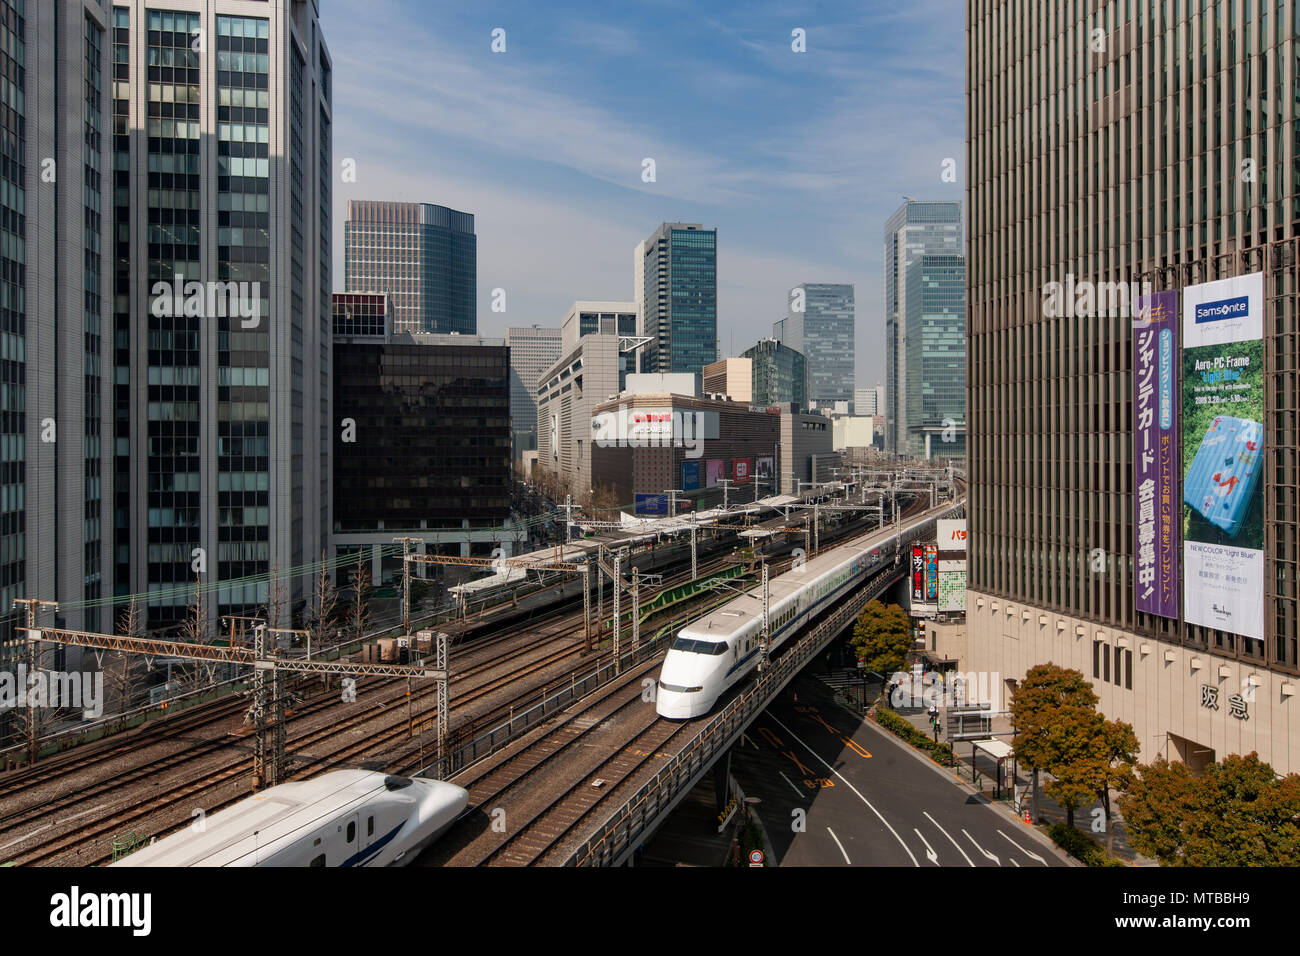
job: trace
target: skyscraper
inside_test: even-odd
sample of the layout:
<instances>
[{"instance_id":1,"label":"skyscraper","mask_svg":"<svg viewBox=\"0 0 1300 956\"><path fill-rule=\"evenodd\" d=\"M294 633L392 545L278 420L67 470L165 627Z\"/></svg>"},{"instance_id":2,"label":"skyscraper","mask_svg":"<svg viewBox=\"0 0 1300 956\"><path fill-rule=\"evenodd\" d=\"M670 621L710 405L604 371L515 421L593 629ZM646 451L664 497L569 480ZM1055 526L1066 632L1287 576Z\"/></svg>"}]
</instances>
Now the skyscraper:
<instances>
[{"instance_id":1,"label":"skyscraper","mask_svg":"<svg viewBox=\"0 0 1300 956\"><path fill-rule=\"evenodd\" d=\"M0 134L0 670L8 671L25 651L12 604L17 597L59 601L61 622L72 627L101 627L112 618L98 603L111 597L113 471L111 465L111 298L108 294L110 220L109 77L109 9L97 0L0 0L0 74L4 76ZM54 624L56 616L46 611L41 621ZM0 708L0 725L7 723L6 708Z\"/></svg>"},{"instance_id":2,"label":"skyscraper","mask_svg":"<svg viewBox=\"0 0 1300 956\"><path fill-rule=\"evenodd\" d=\"M892 454L908 454L907 428L908 422L907 309L909 270L919 265L921 257L928 255L957 256L963 255L960 202L923 202L908 198L887 221L884 230L886 392L885 398L886 438L885 450Z\"/></svg>"},{"instance_id":3,"label":"skyscraper","mask_svg":"<svg viewBox=\"0 0 1300 956\"><path fill-rule=\"evenodd\" d=\"M510 406L513 438L513 456L517 461L524 451L535 450L537 446L537 399L536 392L542 373L559 359L562 347L562 329L534 327L508 328L505 341L509 349Z\"/></svg>"},{"instance_id":4,"label":"skyscraper","mask_svg":"<svg viewBox=\"0 0 1300 956\"><path fill-rule=\"evenodd\" d=\"M965 260L961 255L923 254L906 269L907 284L903 320L902 376L905 386L903 409L904 426L899 433L899 452L913 457L963 457L966 446Z\"/></svg>"},{"instance_id":5,"label":"skyscraper","mask_svg":"<svg viewBox=\"0 0 1300 956\"><path fill-rule=\"evenodd\" d=\"M345 287L348 292L386 292L393 314L393 332L410 332L474 334L477 330L476 309L477 257L473 215L442 206L422 203L349 200L345 234Z\"/></svg>"},{"instance_id":6,"label":"skyscraper","mask_svg":"<svg viewBox=\"0 0 1300 956\"><path fill-rule=\"evenodd\" d=\"M803 283L792 289L787 317L774 325L774 336L786 346L802 354L806 360L808 401L820 407L832 407L836 401L852 402L855 377L854 305L854 288L852 284Z\"/></svg>"},{"instance_id":7,"label":"skyscraper","mask_svg":"<svg viewBox=\"0 0 1300 956\"><path fill-rule=\"evenodd\" d=\"M639 334L649 337L641 363L641 370L647 372L688 372L701 374L704 366L717 359L717 294L716 229L705 230L701 224L663 223L650 237L637 246L635 273L642 278L639 306Z\"/></svg>"},{"instance_id":8,"label":"skyscraper","mask_svg":"<svg viewBox=\"0 0 1300 956\"><path fill-rule=\"evenodd\" d=\"M994 0L968 0L967 67L969 258L970 557L967 608L970 668L1018 681L1030 666L1048 661L1078 669L1092 682L1105 716L1133 723L1144 762L1161 755L1198 767L1232 753L1256 751L1280 773L1300 771L1297 556L1296 427L1300 380L1295 370L1300 239L1300 173L1293 161L1295 4L1133 3L1095 7L1053 4L1014 10ZM1208 332L1233 350L1207 359L1198 354ZM1153 485L1141 474L1168 467L1169 482ZM1215 567L1191 561L1209 543ZM1201 376L1218 365L1232 375Z\"/></svg>"},{"instance_id":9,"label":"skyscraper","mask_svg":"<svg viewBox=\"0 0 1300 956\"><path fill-rule=\"evenodd\" d=\"M807 411L807 381L805 356L773 338L763 339L742 353L742 357L749 358L752 363L752 402L757 405L771 406L792 403L801 411Z\"/></svg>"},{"instance_id":10,"label":"skyscraper","mask_svg":"<svg viewBox=\"0 0 1300 956\"><path fill-rule=\"evenodd\" d=\"M306 599L309 582L286 573L319 558L329 526L331 255L331 65L313 3L279 0L256 4L216 0L173 11L135 1L112 7L112 48L103 51L112 66L114 264L114 546L117 593L148 592L148 624L153 627L184 616L198 580L211 590L205 602L210 617L266 604L269 571L279 569L287 603Z\"/></svg>"}]
</instances>

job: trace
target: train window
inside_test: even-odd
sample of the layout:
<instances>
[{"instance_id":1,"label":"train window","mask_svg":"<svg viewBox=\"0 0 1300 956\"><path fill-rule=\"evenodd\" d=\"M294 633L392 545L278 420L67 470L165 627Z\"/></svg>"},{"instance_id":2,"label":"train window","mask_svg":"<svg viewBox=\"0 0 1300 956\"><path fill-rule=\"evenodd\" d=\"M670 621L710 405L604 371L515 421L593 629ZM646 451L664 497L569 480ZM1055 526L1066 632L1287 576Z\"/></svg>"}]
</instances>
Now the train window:
<instances>
[{"instance_id":1,"label":"train window","mask_svg":"<svg viewBox=\"0 0 1300 956\"><path fill-rule=\"evenodd\" d=\"M311 860L309 867L326 867L326 858L325 854L320 854Z\"/></svg>"},{"instance_id":2,"label":"train window","mask_svg":"<svg viewBox=\"0 0 1300 956\"><path fill-rule=\"evenodd\" d=\"M313 841L313 847L319 846L322 838L318 837Z\"/></svg>"},{"instance_id":3,"label":"train window","mask_svg":"<svg viewBox=\"0 0 1300 956\"><path fill-rule=\"evenodd\" d=\"M369 816L367 823L367 836L373 836L374 832L374 820L373 816Z\"/></svg>"},{"instance_id":4,"label":"train window","mask_svg":"<svg viewBox=\"0 0 1300 956\"><path fill-rule=\"evenodd\" d=\"M347 829L346 842L350 843L355 840L356 832L356 826L355 822L348 822Z\"/></svg>"}]
</instances>

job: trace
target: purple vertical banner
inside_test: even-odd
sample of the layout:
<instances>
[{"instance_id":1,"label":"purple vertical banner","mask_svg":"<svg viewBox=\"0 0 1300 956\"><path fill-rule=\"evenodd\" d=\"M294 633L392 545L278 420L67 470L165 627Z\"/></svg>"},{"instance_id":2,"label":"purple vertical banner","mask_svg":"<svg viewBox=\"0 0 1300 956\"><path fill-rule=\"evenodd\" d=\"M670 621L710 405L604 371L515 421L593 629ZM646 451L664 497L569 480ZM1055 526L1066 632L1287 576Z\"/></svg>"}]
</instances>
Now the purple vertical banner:
<instances>
[{"instance_id":1,"label":"purple vertical banner","mask_svg":"<svg viewBox=\"0 0 1300 956\"><path fill-rule=\"evenodd\" d=\"M1133 454L1135 478L1135 607L1140 611L1173 619L1178 617L1179 528L1177 523L1180 501L1177 482L1181 464L1179 457L1179 367L1175 331L1178 326L1177 291L1167 291L1139 297L1134 332L1134 443Z\"/></svg>"}]
</instances>

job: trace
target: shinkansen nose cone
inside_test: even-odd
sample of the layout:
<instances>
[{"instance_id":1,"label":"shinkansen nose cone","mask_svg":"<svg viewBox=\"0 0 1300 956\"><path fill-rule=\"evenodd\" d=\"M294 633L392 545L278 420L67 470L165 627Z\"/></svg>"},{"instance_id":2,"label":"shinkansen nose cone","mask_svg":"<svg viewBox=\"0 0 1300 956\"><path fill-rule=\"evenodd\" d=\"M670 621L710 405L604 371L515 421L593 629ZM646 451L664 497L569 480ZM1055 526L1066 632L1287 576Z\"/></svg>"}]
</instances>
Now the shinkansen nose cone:
<instances>
[{"instance_id":1,"label":"shinkansen nose cone","mask_svg":"<svg viewBox=\"0 0 1300 956\"><path fill-rule=\"evenodd\" d=\"M666 655L659 679L656 697L656 707L658 715L670 719L686 719L703 715L709 711L721 692L731 657L725 641L711 642L701 641L679 636Z\"/></svg>"}]
</instances>

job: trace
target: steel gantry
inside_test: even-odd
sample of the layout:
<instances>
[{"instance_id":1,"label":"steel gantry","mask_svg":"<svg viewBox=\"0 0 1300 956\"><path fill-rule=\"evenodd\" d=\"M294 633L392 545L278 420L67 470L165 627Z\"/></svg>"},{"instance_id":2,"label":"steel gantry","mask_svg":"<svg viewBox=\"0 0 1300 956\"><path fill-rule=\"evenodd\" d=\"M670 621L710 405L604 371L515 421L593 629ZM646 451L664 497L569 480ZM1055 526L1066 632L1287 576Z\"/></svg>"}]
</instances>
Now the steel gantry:
<instances>
[{"instance_id":1,"label":"steel gantry","mask_svg":"<svg viewBox=\"0 0 1300 956\"><path fill-rule=\"evenodd\" d=\"M279 675L280 671L358 676L393 677L415 677L436 680L445 685L449 677L446 667L429 668L422 665L379 664L345 661L302 660L283 658L267 653L266 632L298 633L288 629L272 629L260 624L254 630L254 647L197 644L152 638L132 637L61 628L16 627L25 633L29 648L43 641L102 650L249 666L253 668L253 700L250 712L256 731L254 750L254 789L275 785L283 780L285 743L283 704ZM269 703L274 716L268 727L267 673L273 698ZM268 730L273 738L267 741ZM443 727L440 714L440 734Z\"/></svg>"},{"instance_id":2,"label":"steel gantry","mask_svg":"<svg viewBox=\"0 0 1300 956\"><path fill-rule=\"evenodd\" d=\"M534 570L540 574L546 572L577 573L583 575L584 643L589 651L592 646L590 576L592 570L590 560L575 561L565 560L561 548L556 548L555 557L545 557L535 554L513 557L480 558L417 553L404 554L404 563L412 561L429 564L486 568L500 571L512 569Z\"/></svg>"}]
</instances>

